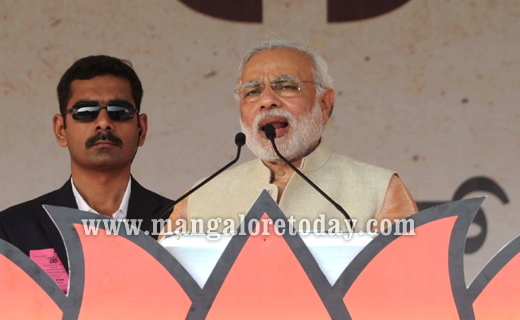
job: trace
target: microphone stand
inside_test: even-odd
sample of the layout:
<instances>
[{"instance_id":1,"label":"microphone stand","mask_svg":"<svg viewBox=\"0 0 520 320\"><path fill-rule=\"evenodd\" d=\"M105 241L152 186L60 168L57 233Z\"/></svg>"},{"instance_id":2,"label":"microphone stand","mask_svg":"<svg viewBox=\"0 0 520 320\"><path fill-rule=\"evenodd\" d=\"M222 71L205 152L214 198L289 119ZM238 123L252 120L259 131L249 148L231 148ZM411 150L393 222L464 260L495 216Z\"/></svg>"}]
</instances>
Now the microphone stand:
<instances>
[{"instance_id":1,"label":"microphone stand","mask_svg":"<svg viewBox=\"0 0 520 320\"><path fill-rule=\"evenodd\" d=\"M277 155L281 159L302 178L308 183L325 198L332 204L336 207L337 210L341 212L344 216L350 222L352 229L354 226L352 220L348 213L337 203L332 199L308 178L281 154L278 150L274 140L276 137L276 132L274 126L271 124L267 124L264 128L264 132L266 133L266 137L270 140L273 146L274 150Z\"/></svg>"},{"instance_id":2,"label":"microphone stand","mask_svg":"<svg viewBox=\"0 0 520 320\"><path fill-rule=\"evenodd\" d=\"M224 171L237 162L240 156L241 151L241 147L245 144L246 137L243 133L239 132L235 137L235 143L237 146L237 153L235 158L230 162L212 175L200 183L192 189L186 193L178 199L173 201L173 203L167 207L163 209L159 215L159 219L163 219L166 215L166 214L171 213L175 205L183 200L204 185L218 175Z\"/></svg>"}]
</instances>

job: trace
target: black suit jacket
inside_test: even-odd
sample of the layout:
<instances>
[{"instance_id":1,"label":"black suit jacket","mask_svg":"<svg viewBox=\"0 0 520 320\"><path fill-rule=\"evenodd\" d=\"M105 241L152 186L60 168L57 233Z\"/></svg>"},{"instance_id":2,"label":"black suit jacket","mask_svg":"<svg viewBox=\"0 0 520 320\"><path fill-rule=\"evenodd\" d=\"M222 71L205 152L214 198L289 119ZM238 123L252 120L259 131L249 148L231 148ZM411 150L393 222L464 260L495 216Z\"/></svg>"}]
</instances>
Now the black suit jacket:
<instances>
[{"instance_id":1,"label":"black suit jacket","mask_svg":"<svg viewBox=\"0 0 520 320\"><path fill-rule=\"evenodd\" d=\"M27 202L16 205L0 212L0 238L12 244L28 255L31 250L54 248L64 266L68 270L68 263L65 248L59 232L42 206L44 204L66 207L77 209L77 205L74 197L70 178L61 188ZM159 195L144 188L132 177L131 182L131 191L128 208L127 219L143 219L140 230L147 230L151 227L151 219L158 219L161 211L173 202L173 201ZM152 235L156 240L158 235Z\"/></svg>"}]
</instances>

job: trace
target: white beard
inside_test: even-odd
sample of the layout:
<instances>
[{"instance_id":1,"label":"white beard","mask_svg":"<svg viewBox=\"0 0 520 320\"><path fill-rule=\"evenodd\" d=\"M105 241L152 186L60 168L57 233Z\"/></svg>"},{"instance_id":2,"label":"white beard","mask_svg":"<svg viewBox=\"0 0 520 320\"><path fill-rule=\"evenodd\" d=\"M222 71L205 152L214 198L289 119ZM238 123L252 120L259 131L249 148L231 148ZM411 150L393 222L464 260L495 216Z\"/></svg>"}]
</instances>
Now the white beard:
<instances>
[{"instance_id":1,"label":"white beard","mask_svg":"<svg viewBox=\"0 0 520 320\"><path fill-rule=\"evenodd\" d=\"M283 136L275 138L276 145L279 151L285 158L291 162L301 159L311 153L318 144L323 132L324 127L323 120L323 113L317 101L311 112L297 118L287 111L280 109L271 109L258 115L254 121L252 127L249 127L240 120L242 132L246 135L246 143L249 149L260 159L268 162L277 163L282 162L276 154L272 146L271 141L265 138L262 131L258 130L259 124L263 119L276 116L280 116L285 118L290 127L289 132Z\"/></svg>"}]
</instances>

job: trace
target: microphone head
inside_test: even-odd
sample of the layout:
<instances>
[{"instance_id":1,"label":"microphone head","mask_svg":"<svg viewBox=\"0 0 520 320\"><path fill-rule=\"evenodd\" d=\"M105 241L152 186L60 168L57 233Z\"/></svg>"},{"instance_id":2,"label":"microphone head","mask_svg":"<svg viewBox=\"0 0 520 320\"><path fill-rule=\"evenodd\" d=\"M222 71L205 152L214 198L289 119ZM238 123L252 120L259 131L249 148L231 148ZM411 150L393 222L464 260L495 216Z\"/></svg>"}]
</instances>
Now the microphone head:
<instances>
[{"instance_id":1,"label":"microphone head","mask_svg":"<svg viewBox=\"0 0 520 320\"><path fill-rule=\"evenodd\" d=\"M241 132L240 132L236 134L235 139L235 143L237 146L241 146L245 145L246 141L246 136Z\"/></svg>"},{"instance_id":2,"label":"microphone head","mask_svg":"<svg viewBox=\"0 0 520 320\"><path fill-rule=\"evenodd\" d=\"M267 138L270 140L274 139L276 136L276 131L273 125L269 123L264 126L263 129L265 133Z\"/></svg>"}]
</instances>

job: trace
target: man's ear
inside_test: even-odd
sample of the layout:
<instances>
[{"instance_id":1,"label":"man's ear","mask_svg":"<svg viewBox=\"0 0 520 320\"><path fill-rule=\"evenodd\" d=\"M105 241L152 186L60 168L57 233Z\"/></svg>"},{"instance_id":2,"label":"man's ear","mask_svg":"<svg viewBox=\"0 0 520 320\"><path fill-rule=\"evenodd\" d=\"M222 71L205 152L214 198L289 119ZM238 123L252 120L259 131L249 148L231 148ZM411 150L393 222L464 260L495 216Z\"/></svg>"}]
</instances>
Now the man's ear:
<instances>
[{"instance_id":1,"label":"man's ear","mask_svg":"<svg viewBox=\"0 0 520 320\"><path fill-rule=\"evenodd\" d=\"M319 103L323 113L323 123L326 124L330 118L332 114L335 102L335 93L333 89L331 88L327 88L324 93L323 92L319 99Z\"/></svg>"},{"instance_id":2,"label":"man's ear","mask_svg":"<svg viewBox=\"0 0 520 320\"><path fill-rule=\"evenodd\" d=\"M58 143L61 147L67 147L66 133L64 120L63 116L59 114L55 114L53 117L53 128L56 139Z\"/></svg>"},{"instance_id":3,"label":"man's ear","mask_svg":"<svg viewBox=\"0 0 520 320\"><path fill-rule=\"evenodd\" d=\"M146 138L148 126L148 122L147 115L143 113L139 115L139 120L138 118L140 128L139 129L140 134L139 135L138 140L139 138L138 145L139 146L143 146Z\"/></svg>"}]
</instances>

